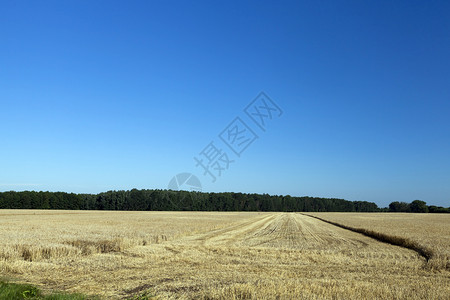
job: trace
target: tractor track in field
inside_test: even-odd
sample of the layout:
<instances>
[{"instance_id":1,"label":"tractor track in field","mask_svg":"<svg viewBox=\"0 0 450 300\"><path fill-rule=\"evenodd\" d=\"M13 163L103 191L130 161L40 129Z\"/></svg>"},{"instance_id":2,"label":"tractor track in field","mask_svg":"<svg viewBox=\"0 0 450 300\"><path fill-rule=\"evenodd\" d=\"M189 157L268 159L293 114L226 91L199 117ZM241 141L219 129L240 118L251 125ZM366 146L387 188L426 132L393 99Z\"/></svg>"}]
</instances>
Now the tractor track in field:
<instances>
[{"instance_id":1,"label":"tractor track in field","mask_svg":"<svg viewBox=\"0 0 450 300\"><path fill-rule=\"evenodd\" d=\"M331 221L315 216L302 213L302 215L310 217L343 229L351 231L373 239L380 242L409 249L416 252L421 256L428 262L433 256L433 252L426 248L421 246L416 242L413 241L406 238L399 237L377 232L362 228L357 228Z\"/></svg>"},{"instance_id":2,"label":"tractor track in field","mask_svg":"<svg viewBox=\"0 0 450 300\"><path fill-rule=\"evenodd\" d=\"M418 256L411 249L407 249L379 241L373 238L330 223L311 216L297 213L273 213L242 221L227 227L200 234L189 236L173 242L174 244L186 246L207 247L254 247L263 248L300 250L350 252L356 253L369 252L377 256L396 256L408 259Z\"/></svg>"}]
</instances>

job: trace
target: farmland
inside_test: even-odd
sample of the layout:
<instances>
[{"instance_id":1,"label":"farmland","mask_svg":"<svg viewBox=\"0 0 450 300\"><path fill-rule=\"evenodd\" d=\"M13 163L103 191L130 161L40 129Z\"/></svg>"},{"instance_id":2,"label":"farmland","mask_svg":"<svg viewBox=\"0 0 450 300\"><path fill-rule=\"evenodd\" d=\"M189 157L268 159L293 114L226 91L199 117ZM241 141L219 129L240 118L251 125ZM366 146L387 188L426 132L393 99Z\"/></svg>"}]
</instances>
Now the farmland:
<instances>
[{"instance_id":1,"label":"farmland","mask_svg":"<svg viewBox=\"0 0 450 300\"><path fill-rule=\"evenodd\" d=\"M403 213L389 214L379 213L363 214L341 213L307 213L310 215L319 217L329 221L355 228L361 228L377 232L388 234L392 236L405 238L415 243L421 248L430 253L430 259L428 263L428 267L438 269L445 269L450 270L450 231L449 216L445 214L407 214Z\"/></svg>"},{"instance_id":2,"label":"farmland","mask_svg":"<svg viewBox=\"0 0 450 300\"><path fill-rule=\"evenodd\" d=\"M315 213L323 219L412 239L433 250L435 255L429 262L415 251L388 244L299 213L217 212L116 212L94 211L16 210L1 210L0 215L0 272L4 278L34 284L45 290L60 290L115 299L125 299L147 292L161 299L297 299L369 299L447 299L450 292L450 273L447 266L448 261L450 220L448 215L403 214Z\"/></svg>"}]
</instances>

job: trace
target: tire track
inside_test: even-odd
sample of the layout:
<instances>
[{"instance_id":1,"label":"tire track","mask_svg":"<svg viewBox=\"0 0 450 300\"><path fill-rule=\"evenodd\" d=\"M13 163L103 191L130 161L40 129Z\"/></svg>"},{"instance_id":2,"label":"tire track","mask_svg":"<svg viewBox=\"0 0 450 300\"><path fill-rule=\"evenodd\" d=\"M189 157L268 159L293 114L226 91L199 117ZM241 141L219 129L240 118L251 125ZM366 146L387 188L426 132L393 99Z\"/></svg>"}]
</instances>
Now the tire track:
<instances>
[{"instance_id":1,"label":"tire track","mask_svg":"<svg viewBox=\"0 0 450 300\"><path fill-rule=\"evenodd\" d=\"M195 244L199 244L205 246L213 244L214 245L224 244L229 245L233 243L240 236L245 235L248 231L252 231L254 227L264 226L262 225L270 222L276 216L272 215L266 215L256 219L247 220L227 227L196 235L187 237L177 242L185 243L187 242Z\"/></svg>"},{"instance_id":2,"label":"tire track","mask_svg":"<svg viewBox=\"0 0 450 300\"><path fill-rule=\"evenodd\" d=\"M265 215L240 222L224 228L205 233L187 237L172 243L185 247L193 246L202 248L209 247L217 248L222 247L250 247L299 250L324 251L329 251L359 255L383 257L389 254L398 255L403 258L408 259L415 256L411 250L382 243L374 239L328 223L306 215L295 213L274 213L269 215Z\"/></svg>"},{"instance_id":3,"label":"tire track","mask_svg":"<svg viewBox=\"0 0 450 300\"><path fill-rule=\"evenodd\" d=\"M395 236L391 236L386 234L377 232L362 228L357 228L348 226L338 223L334 222L318 217L302 213L302 215L317 219L321 221L335 226L341 228L354 232L373 239L380 242L401 247L412 250L416 252L421 256L425 258L427 262L434 256L432 251L421 246L417 243L406 238L399 237Z\"/></svg>"}]
</instances>

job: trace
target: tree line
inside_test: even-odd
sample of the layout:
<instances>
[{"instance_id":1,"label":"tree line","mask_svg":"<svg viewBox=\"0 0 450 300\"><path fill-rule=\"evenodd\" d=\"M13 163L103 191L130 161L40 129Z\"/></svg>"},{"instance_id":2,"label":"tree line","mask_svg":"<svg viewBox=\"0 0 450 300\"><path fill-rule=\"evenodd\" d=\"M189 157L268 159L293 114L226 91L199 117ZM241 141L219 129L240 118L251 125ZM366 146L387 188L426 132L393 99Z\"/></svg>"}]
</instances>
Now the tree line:
<instances>
[{"instance_id":1,"label":"tree line","mask_svg":"<svg viewBox=\"0 0 450 300\"><path fill-rule=\"evenodd\" d=\"M107 210L154 211L273 211L286 211L324 212L328 211L343 212L374 212L380 210L375 203L363 201L348 201L343 199L310 197L296 197L276 195L236 193L229 192L223 193L213 193L165 190L141 190L133 189L128 191L110 191L98 194L79 194L60 192L44 192L28 191L20 192L10 191L0 193L0 209L59 209L82 210Z\"/></svg>"},{"instance_id":2,"label":"tree line","mask_svg":"<svg viewBox=\"0 0 450 300\"><path fill-rule=\"evenodd\" d=\"M388 208L379 208L374 202L360 201L351 201L334 198L304 197L297 197L277 195L237 193L228 192L222 193L210 193L191 191L157 190L143 190L133 189L126 191L110 191L98 194L79 194L60 192L27 191L19 192L12 191L0 192L0 209L52 209L75 210L118 210L141 211L276 211L289 212L293 211L306 212L379 212L383 211L400 212L450 212L449 208L427 206L425 202L416 200L411 203L399 202L392 202Z\"/></svg>"},{"instance_id":3,"label":"tree line","mask_svg":"<svg viewBox=\"0 0 450 300\"><path fill-rule=\"evenodd\" d=\"M425 201L417 200L415 200L410 203L396 201L389 204L389 206L388 211L393 212L403 212L424 213L450 213L450 207L447 208L439 206L434 206L432 205L428 206Z\"/></svg>"}]
</instances>

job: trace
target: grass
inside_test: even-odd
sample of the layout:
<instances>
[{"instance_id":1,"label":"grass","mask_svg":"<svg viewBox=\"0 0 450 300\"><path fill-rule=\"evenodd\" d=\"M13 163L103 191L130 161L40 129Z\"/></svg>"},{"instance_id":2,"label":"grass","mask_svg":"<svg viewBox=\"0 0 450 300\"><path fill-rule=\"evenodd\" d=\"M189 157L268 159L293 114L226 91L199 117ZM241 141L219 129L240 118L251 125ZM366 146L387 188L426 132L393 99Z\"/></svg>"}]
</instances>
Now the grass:
<instances>
[{"instance_id":1,"label":"grass","mask_svg":"<svg viewBox=\"0 0 450 300\"><path fill-rule=\"evenodd\" d=\"M217 212L128 212L0 210L0 273L23 282L28 282L45 290L59 290L97 296L106 299L327 299L448 299L450 284L450 273L447 268L433 269L423 267L437 259L433 258L428 262L415 251L381 242L352 231L297 213ZM437 216L430 220L425 214L408 217L394 214L354 214L345 215L333 214L313 214L329 221L404 238L443 255L448 247L447 232L450 227L450 218Z\"/></svg>"},{"instance_id":2,"label":"grass","mask_svg":"<svg viewBox=\"0 0 450 300\"><path fill-rule=\"evenodd\" d=\"M154 293L153 291L146 291L129 298L129 300L150 300L157 299L157 297Z\"/></svg>"},{"instance_id":3,"label":"grass","mask_svg":"<svg viewBox=\"0 0 450 300\"><path fill-rule=\"evenodd\" d=\"M48 294L43 294L41 290L36 287L32 285L26 284L12 283L0 281L0 299L11 300L33 299L34 300L79 300L96 299L79 294L54 293Z\"/></svg>"}]
</instances>

